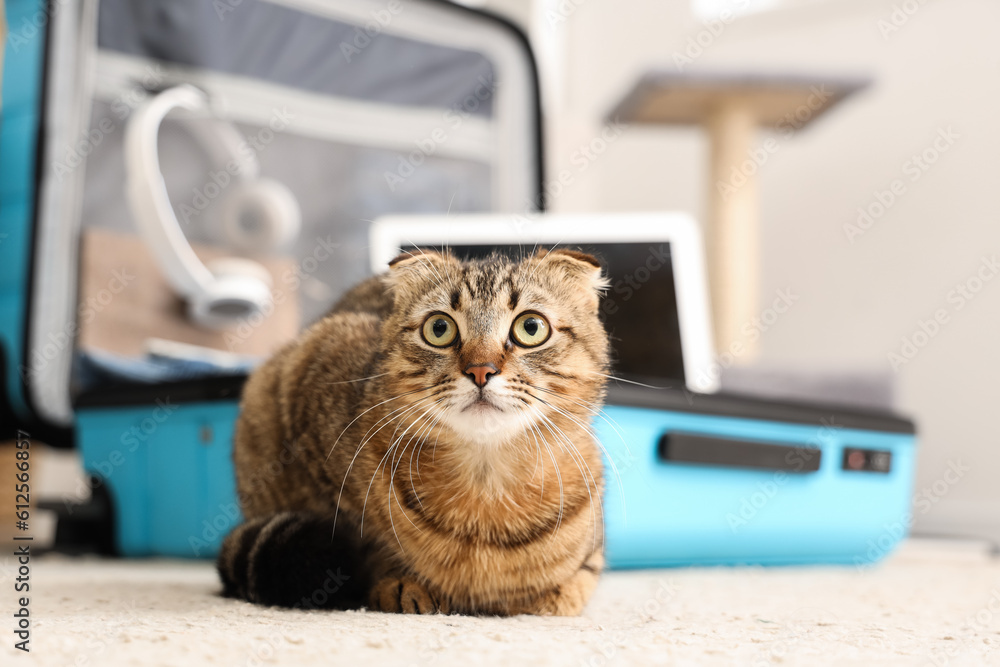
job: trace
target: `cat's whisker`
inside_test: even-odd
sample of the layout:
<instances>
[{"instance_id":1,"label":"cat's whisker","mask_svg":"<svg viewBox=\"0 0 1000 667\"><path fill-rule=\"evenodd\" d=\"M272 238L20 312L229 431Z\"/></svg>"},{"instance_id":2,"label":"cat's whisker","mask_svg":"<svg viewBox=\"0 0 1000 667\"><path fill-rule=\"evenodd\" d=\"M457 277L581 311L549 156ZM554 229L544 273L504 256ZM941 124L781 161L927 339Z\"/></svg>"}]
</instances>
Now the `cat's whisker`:
<instances>
[{"instance_id":1,"label":"cat's whisker","mask_svg":"<svg viewBox=\"0 0 1000 667\"><path fill-rule=\"evenodd\" d=\"M543 443L548 451L553 463L556 472L559 489L559 505L556 523L553 530L552 537L555 537L561 525L564 514L565 504L565 497L563 480L560 468L553 451L547 439L543 439ZM555 434L547 423L543 420L542 424L555 438ZM539 416L545 417L539 412Z\"/></svg>"},{"instance_id":2,"label":"cat's whisker","mask_svg":"<svg viewBox=\"0 0 1000 667\"><path fill-rule=\"evenodd\" d=\"M411 450L411 462L408 466L407 475L410 481L411 489L416 493L412 462L415 457L417 466L416 469L417 474L416 479L423 483L419 473L420 458L422 457L423 448L429 440L431 435L438 433L441 419L440 413L433 416L433 420L427 428L426 433L421 439L418 446L414 448L415 454ZM418 494L417 496L418 504L422 507L422 503Z\"/></svg>"},{"instance_id":3,"label":"cat's whisker","mask_svg":"<svg viewBox=\"0 0 1000 667\"><path fill-rule=\"evenodd\" d=\"M596 415L600 408L598 404L593 402L587 401L563 392L559 392L543 386L533 385L531 389L539 390L549 394L563 398L572 402L577 405L586 409L593 415Z\"/></svg>"},{"instance_id":4,"label":"cat's whisker","mask_svg":"<svg viewBox=\"0 0 1000 667\"><path fill-rule=\"evenodd\" d=\"M559 392L549 388L538 386L532 388L569 400L577 405L586 409L594 416L600 416L604 415L604 409L600 404L579 399L563 392ZM621 428L619 424L611 418L605 416L605 420L613 427Z\"/></svg>"},{"instance_id":5,"label":"cat's whisker","mask_svg":"<svg viewBox=\"0 0 1000 667\"><path fill-rule=\"evenodd\" d=\"M423 504L415 488L413 477L413 465L414 451L416 454L418 479L420 479L419 470L419 466L420 454L430 435L438 425L442 417L443 411L439 411L427 429L427 436L421 439L419 446L414 448L411 452L408 474L410 480L411 488L418 503L422 508ZM440 437L440 431L438 431L438 437Z\"/></svg>"},{"instance_id":6,"label":"cat's whisker","mask_svg":"<svg viewBox=\"0 0 1000 667\"><path fill-rule=\"evenodd\" d=\"M365 381L370 380L389 375L391 373L385 372L387 373L383 373L362 378L332 382L320 383L324 386L328 386L352 383Z\"/></svg>"},{"instance_id":7,"label":"cat's whisker","mask_svg":"<svg viewBox=\"0 0 1000 667\"><path fill-rule=\"evenodd\" d=\"M556 523L553 532L553 537L557 533L562 521L565 505L565 497L563 480L561 471L559 464L551 447L547 439L543 436L541 441L548 453L553 464L554 470L556 474L559 491L559 505ZM539 416L544 418L544 415L534 406L530 406ZM546 428L551 431L547 425L543 423ZM539 433L541 434L540 428Z\"/></svg>"},{"instance_id":8,"label":"cat's whisker","mask_svg":"<svg viewBox=\"0 0 1000 667\"><path fill-rule=\"evenodd\" d=\"M397 442L396 435L399 431L399 429L403 422L399 422L393 432L389 437L389 441L392 443ZM444 401L446 397L442 397L433 403L432 407ZM400 435L400 439L405 436L406 430L404 433ZM407 432L412 425L412 423L407 428ZM395 474L395 470L393 470L393 474ZM432 397L437 395L435 393ZM395 461L394 464L395 466Z\"/></svg>"},{"instance_id":9,"label":"cat's whisker","mask_svg":"<svg viewBox=\"0 0 1000 667\"><path fill-rule=\"evenodd\" d=\"M592 374L598 375L615 381L658 390L668 389L673 388L670 386L659 386L651 385L618 377L613 375L606 374L595 371L586 371Z\"/></svg>"},{"instance_id":10,"label":"cat's whisker","mask_svg":"<svg viewBox=\"0 0 1000 667\"><path fill-rule=\"evenodd\" d=\"M403 456L406 450L415 439L421 438L418 442L422 444L422 434L433 422L428 421L415 431L411 436L407 443L399 453L398 459L393 459L393 465L392 476L394 478L399 465L402 461ZM441 398L431 404L430 408L413 422L415 423L424 418L425 415L436 408L439 403L445 399ZM416 447L411 450L410 466L412 471L412 457ZM405 432L400 438L405 437Z\"/></svg>"},{"instance_id":11,"label":"cat's whisker","mask_svg":"<svg viewBox=\"0 0 1000 667\"><path fill-rule=\"evenodd\" d=\"M431 401L442 392L435 393L418 399L412 403L394 410L376 421L362 439L357 449L356 456L380 431L394 422L396 422L396 426L389 438L390 444L395 438L396 434L402 424L402 418L408 414L415 412Z\"/></svg>"},{"instance_id":12,"label":"cat's whisker","mask_svg":"<svg viewBox=\"0 0 1000 667\"><path fill-rule=\"evenodd\" d=\"M388 457L390 465L388 466L390 474L387 510L393 532L400 546L401 550L405 550L400 540L394 524L391 507L395 489L394 481L397 468L392 465L393 459L390 458L394 451L398 449L400 443L410 429L422 419L436 407L436 403L432 403L423 413L411 422L399 437L398 439L393 439L390 446L377 467L368 488L362 510L362 521L360 529L361 534L363 537L363 524L368 497L372 486L380 468L381 468L384 476L385 471L383 465ZM402 451L405 452L405 448L413 441L413 437L404 447ZM403 514L412 523L404 509ZM414 523L413 525L418 531L422 532Z\"/></svg>"},{"instance_id":13,"label":"cat's whisker","mask_svg":"<svg viewBox=\"0 0 1000 667\"><path fill-rule=\"evenodd\" d=\"M594 438L596 444L607 454L606 450L594 430L592 425L582 422L569 412L551 402L545 400L526 391L527 394L536 400L572 420ZM559 395L557 392L553 392L537 386L536 389ZM582 406L584 404L578 403L568 396L562 395L568 400ZM592 413L592 416L598 416L598 414Z\"/></svg>"},{"instance_id":14,"label":"cat's whisker","mask_svg":"<svg viewBox=\"0 0 1000 667\"><path fill-rule=\"evenodd\" d=\"M396 445L391 445L376 467L371 480L367 488L361 514L361 520L359 530L360 537L363 538L364 523L366 516L367 501L373 484L387 458L391 455ZM390 523L392 522L391 511L391 506L389 507ZM396 534L397 543L399 541L398 534ZM393 525L393 531L395 535L395 529ZM400 546L402 550L401 542Z\"/></svg>"},{"instance_id":15,"label":"cat's whisker","mask_svg":"<svg viewBox=\"0 0 1000 667\"><path fill-rule=\"evenodd\" d=\"M542 418L556 430L562 439L568 446L568 450L578 469L586 482L588 475L591 482L585 484L588 492L591 514L595 521L594 544L596 549L596 529L599 509L600 517L604 516L603 503L598 493L598 502L599 508L595 508L594 499L592 488L600 489L600 484L587 463L582 454L576 446L561 427L552 420L543 414ZM582 469L586 467L586 472Z\"/></svg>"},{"instance_id":16,"label":"cat's whisker","mask_svg":"<svg viewBox=\"0 0 1000 667\"><path fill-rule=\"evenodd\" d=\"M439 443L441 434L440 428L436 437L434 446L432 449L432 463L434 463L436 458L436 448ZM418 479L421 479L420 474L420 461L418 455L417 466ZM442 414L445 412L442 410Z\"/></svg>"},{"instance_id":17,"label":"cat's whisker","mask_svg":"<svg viewBox=\"0 0 1000 667\"><path fill-rule=\"evenodd\" d=\"M537 253L538 246L539 244L539 240L538 242L537 238L533 245L532 250L530 254L532 256ZM524 258L523 256L522 259Z\"/></svg>"},{"instance_id":18,"label":"cat's whisker","mask_svg":"<svg viewBox=\"0 0 1000 667\"><path fill-rule=\"evenodd\" d=\"M359 528L360 536L363 538L364 523L366 516L367 501L372 487L376 478L381 470L383 465L393 452L398 443L397 441L392 441L380 461L376 466L366 492L361 512L361 519ZM390 521L391 519L391 511L390 513Z\"/></svg>"},{"instance_id":19,"label":"cat's whisker","mask_svg":"<svg viewBox=\"0 0 1000 667\"><path fill-rule=\"evenodd\" d=\"M556 405L545 400L535 395L535 398L576 423L593 437L595 443L609 463L617 481L620 489L621 487L621 476L613 458L607 448L593 429L593 425L583 423L572 414ZM609 421L609 424L621 440L627 451L631 454L623 432Z\"/></svg>"},{"instance_id":20,"label":"cat's whisker","mask_svg":"<svg viewBox=\"0 0 1000 667\"><path fill-rule=\"evenodd\" d=\"M541 448L539 444L539 438L543 443L547 442L544 435L536 422L537 420L528 423L531 429L532 435L535 440L536 448L538 455L536 466L542 462L542 457ZM535 414L542 419L545 416L534 406L522 398L521 400L524 401L528 411ZM526 389L519 388L514 391L533 397ZM541 493L544 497L544 466L543 469L543 476Z\"/></svg>"},{"instance_id":21,"label":"cat's whisker","mask_svg":"<svg viewBox=\"0 0 1000 667\"><path fill-rule=\"evenodd\" d=\"M599 487L599 482L593 474L579 449L573 441L557 423L546 415L542 414L542 419L556 431L557 435L567 446L567 451L576 464L581 474L585 479L589 476L591 484L587 484L588 490L588 494L591 494L591 506L593 511L593 497L590 489L592 484L595 487ZM586 468L586 472L581 468L581 464Z\"/></svg>"},{"instance_id":22,"label":"cat's whisker","mask_svg":"<svg viewBox=\"0 0 1000 667\"><path fill-rule=\"evenodd\" d=\"M533 440L535 441L536 455L536 461L535 465L536 469L541 467L541 484L540 493L544 496L545 472L544 462L540 444L539 445L538 438L540 434L536 426L532 423L531 427Z\"/></svg>"},{"instance_id":23,"label":"cat's whisker","mask_svg":"<svg viewBox=\"0 0 1000 667\"><path fill-rule=\"evenodd\" d=\"M624 436L624 432L620 424L615 420L607 415L603 409L596 406L592 403L578 401L569 395L539 386L534 388L559 397L574 403L579 406L590 410L593 416L601 418L615 432L622 444L628 457L632 458L632 452ZM606 451L609 460L613 463L609 452Z\"/></svg>"},{"instance_id":24,"label":"cat's whisker","mask_svg":"<svg viewBox=\"0 0 1000 667\"><path fill-rule=\"evenodd\" d=\"M541 463L541 450L533 431L531 422L526 414L527 407L520 407L518 417L521 422L526 433L531 434L534 439L536 454L535 466L532 471L531 479L533 480ZM544 466L542 469L542 477L541 488L542 494L544 497Z\"/></svg>"},{"instance_id":25,"label":"cat's whisker","mask_svg":"<svg viewBox=\"0 0 1000 667\"><path fill-rule=\"evenodd\" d=\"M542 450L539 439L540 438L544 441L544 436L536 424L532 422L531 426L533 435L535 442L537 454L536 465L542 465L542 479L540 493L541 497L544 498L545 468Z\"/></svg>"},{"instance_id":26,"label":"cat's whisker","mask_svg":"<svg viewBox=\"0 0 1000 667\"><path fill-rule=\"evenodd\" d=\"M432 451L432 463L436 463L436 454L438 442L436 439L435 445ZM444 410L453 409L456 407L453 403L450 403L445 406Z\"/></svg>"},{"instance_id":27,"label":"cat's whisker","mask_svg":"<svg viewBox=\"0 0 1000 667\"><path fill-rule=\"evenodd\" d=\"M432 399L434 395L419 399L414 403L392 412L400 412L396 416L387 421L373 433L365 438L358 446L352 459L348 466L344 476L338 497L333 523L335 531L340 507L343 497L344 490L348 479L356 461L366 445L375 435L389 424L396 420L400 419L411 411L416 411L425 402ZM362 523L364 518L362 514Z\"/></svg>"},{"instance_id":28,"label":"cat's whisker","mask_svg":"<svg viewBox=\"0 0 1000 667\"><path fill-rule=\"evenodd\" d=\"M351 462L351 467L365 445L383 428L403 415L398 413L406 414L407 411L413 410L420 405L432 399L444 391L442 390L425 397L418 399L413 403L394 409L374 422L367 432L362 437L360 443L356 450L355 456ZM350 472L350 465L347 471Z\"/></svg>"},{"instance_id":29,"label":"cat's whisker","mask_svg":"<svg viewBox=\"0 0 1000 667\"><path fill-rule=\"evenodd\" d=\"M433 421L418 429L403 448L390 476L390 486L391 496L389 499L389 517L395 534L395 527L392 519L391 508L392 499L394 498L404 516L418 532L424 532L421 528L414 524L400 502L396 491L394 482L398 465L401 461L406 449L412 443L414 439L422 434L426 428L428 435L432 428L436 425L439 419L440 415L435 415ZM411 455L411 467L409 477L412 490L417 501L422 507L422 503L418 494L413 484L412 473L412 452ZM434 410L443 399L439 399L432 404L430 408L417 418L414 423L424 418L430 411ZM420 447L422 448L424 440L421 436ZM400 440L405 436L405 432L400 438ZM397 541L399 540L397 533Z\"/></svg>"},{"instance_id":30,"label":"cat's whisker","mask_svg":"<svg viewBox=\"0 0 1000 667\"><path fill-rule=\"evenodd\" d=\"M571 420L586 431L600 450L611 467L613 473L617 484L622 502L623 516L625 512L625 506L624 487L622 483L621 476L616 464L607 449L593 431L590 426L581 422L574 416L551 403L544 400L539 397L532 395L532 397L556 411Z\"/></svg>"},{"instance_id":31,"label":"cat's whisker","mask_svg":"<svg viewBox=\"0 0 1000 667\"><path fill-rule=\"evenodd\" d=\"M449 203L448 209L446 215L450 215L451 209L458 192L457 190L453 195ZM451 254L450 244L446 241L443 247L444 252L447 256ZM446 262L445 268L445 272L448 279L450 283L451 280L451 276Z\"/></svg>"},{"instance_id":32,"label":"cat's whisker","mask_svg":"<svg viewBox=\"0 0 1000 667\"><path fill-rule=\"evenodd\" d=\"M525 426L525 432L531 435L534 443L536 452L535 463L530 480L534 479L540 467L541 469L541 478L539 494L541 502L544 500L545 477L545 469L542 451L539 441L539 436L543 437L534 422L527 414L533 412L530 405L526 401L520 409L521 414L517 415L522 418Z\"/></svg>"},{"instance_id":33,"label":"cat's whisker","mask_svg":"<svg viewBox=\"0 0 1000 667\"><path fill-rule=\"evenodd\" d=\"M334 449L349 428L366 414L371 411L385 404L403 397L431 389L435 388L438 385L429 385L422 388L411 390L390 398L379 402L360 413L348 423L338 436L326 457L325 461L328 461Z\"/></svg>"},{"instance_id":34,"label":"cat's whisker","mask_svg":"<svg viewBox=\"0 0 1000 667\"><path fill-rule=\"evenodd\" d=\"M420 457L423 447L426 443L430 435L440 422L443 414L443 410L436 415L432 426L429 430L427 438L423 439L419 447L416 451L417 469L417 475L418 479L421 479L419 470L420 462ZM411 484L412 482L412 471L413 455L411 452L410 470ZM437 432L436 440L440 438L440 428Z\"/></svg>"},{"instance_id":35,"label":"cat's whisker","mask_svg":"<svg viewBox=\"0 0 1000 667\"><path fill-rule=\"evenodd\" d=\"M590 468L582 458L582 454L579 449L573 441L557 423L546 415L542 414L542 419L553 426L557 430L560 437L572 450L571 457L574 453L579 455L583 463L590 473ZM572 420L572 416L557 409L559 413ZM589 474L591 480L597 485L597 481L593 474Z\"/></svg>"}]
</instances>

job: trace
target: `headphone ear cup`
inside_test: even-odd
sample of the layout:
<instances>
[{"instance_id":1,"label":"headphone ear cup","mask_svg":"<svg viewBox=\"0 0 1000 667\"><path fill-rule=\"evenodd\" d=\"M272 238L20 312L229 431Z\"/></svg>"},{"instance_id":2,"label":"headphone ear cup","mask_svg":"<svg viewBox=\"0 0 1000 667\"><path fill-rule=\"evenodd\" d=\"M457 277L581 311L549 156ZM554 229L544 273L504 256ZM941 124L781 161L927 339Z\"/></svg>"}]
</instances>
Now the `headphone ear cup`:
<instances>
[{"instance_id":1,"label":"headphone ear cup","mask_svg":"<svg viewBox=\"0 0 1000 667\"><path fill-rule=\"evenodd\" d=\"M208 262L207 267L215 279L204 290L190 297L188 303L189 316L197 325L214 330L222 330L230 328L239 323L247 321L254 325L254 318L267 316L273 305L271 289L272 281L270 274L264 267L252 261L239 258L222 258Z\"/></svg>"},{"instance_id":2,"label":"headphone ear cup","mask_svg":"<svg viewBox=\"0 0 1000 667\"><path fill-rule=\"evenodd\" d=\"M298 236L301 224L301 213L297 200L288 187L278 181L268 178L255 178L234 183L228 188L220 205L220 221L224 237L234 248L248 254L263 254L290 246Z\"/></svg>"}]
</instances>

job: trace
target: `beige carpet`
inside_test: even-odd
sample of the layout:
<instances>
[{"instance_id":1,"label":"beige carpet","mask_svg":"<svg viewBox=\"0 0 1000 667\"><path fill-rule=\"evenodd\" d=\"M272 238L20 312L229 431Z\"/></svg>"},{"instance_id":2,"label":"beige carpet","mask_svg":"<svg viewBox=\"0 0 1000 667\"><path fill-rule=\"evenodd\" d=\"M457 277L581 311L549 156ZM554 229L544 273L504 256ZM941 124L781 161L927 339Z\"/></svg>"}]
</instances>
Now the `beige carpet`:
<instances>
[{"instance_id":1,"label":"beige carpet","mask_svg":"<svg viewBox=\"0 0 1000 667\"><path fill-rule=\"evenodd\" d=\"M337 613L265 609L215 596L218 586L211 564L173 561L108 561L51 557L32 562L31 654L13 650L14 561L8 556L0 568L0 607L2 611L0 663L67 666L142 665L198 666L315 665L409 666L492 665L746 665L889 664L912 665L1000 665L1000 562L978 547L934 542L911 542L882 565L862 573L852 568L732 569L694 569L608 573L582 618L518 618L410 617L361 612Z\"/></svg>"}]
</instances>

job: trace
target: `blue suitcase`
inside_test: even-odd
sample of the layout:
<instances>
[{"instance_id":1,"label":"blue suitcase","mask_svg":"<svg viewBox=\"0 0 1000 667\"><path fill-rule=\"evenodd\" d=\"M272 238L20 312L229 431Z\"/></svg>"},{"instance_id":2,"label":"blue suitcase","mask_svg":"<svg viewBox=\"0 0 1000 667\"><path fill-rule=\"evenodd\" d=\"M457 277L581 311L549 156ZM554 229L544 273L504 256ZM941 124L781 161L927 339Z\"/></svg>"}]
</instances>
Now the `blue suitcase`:
<instances>
[{"instance_id":1,"label":"blue suitcase","mask_svg":"<svg viewBox=\"0 0 1000 667\"><path fill-rule=\"evenodd\" d=\"M682 565L837 563L859 565L882 559L906 535L911 524L910 501L916 459L914 425L909 420L887 414L852 411L841 407L768 401L745 396L621 387L611 390L610 403L594 424L609 454L605 507L608 563L622 568Z\"/></svg>"}]
</instances>

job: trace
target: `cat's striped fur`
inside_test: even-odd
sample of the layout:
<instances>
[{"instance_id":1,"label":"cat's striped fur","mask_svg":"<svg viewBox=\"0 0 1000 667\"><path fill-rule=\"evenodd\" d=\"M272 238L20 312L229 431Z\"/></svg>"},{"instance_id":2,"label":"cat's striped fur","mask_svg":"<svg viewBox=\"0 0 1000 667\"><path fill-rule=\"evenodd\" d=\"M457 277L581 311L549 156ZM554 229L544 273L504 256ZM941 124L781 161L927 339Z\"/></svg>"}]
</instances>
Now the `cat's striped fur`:
<instances>
[{"instance_id":1,"label":"cat's striped fur","mask_svg":"<svg viewBox=\"0 0 1000 667\"><path fill-rule=\"evenodd\" d=\"M253 374L245 387L235 442L235 460L240 498L246 522L226 538L218 561L226 594L263 604L341 608L361 607L392 612L579 614L591 594L603 565L602 462L589 425L603 398L608 362L608 339L598 315L599 292L606 286L597 260L580 252L560 250L539 253L516 262L498 256L468 263L434 251L401 255L386 274L356 286L330 313ZM522 347L511 336L516 317L528 312L539 314L549 324L549 338L536 347ZM457 325L458 335L447 348L430 345L422 328L432 313L446 314Z\"/></svg>"}]
</instances>

